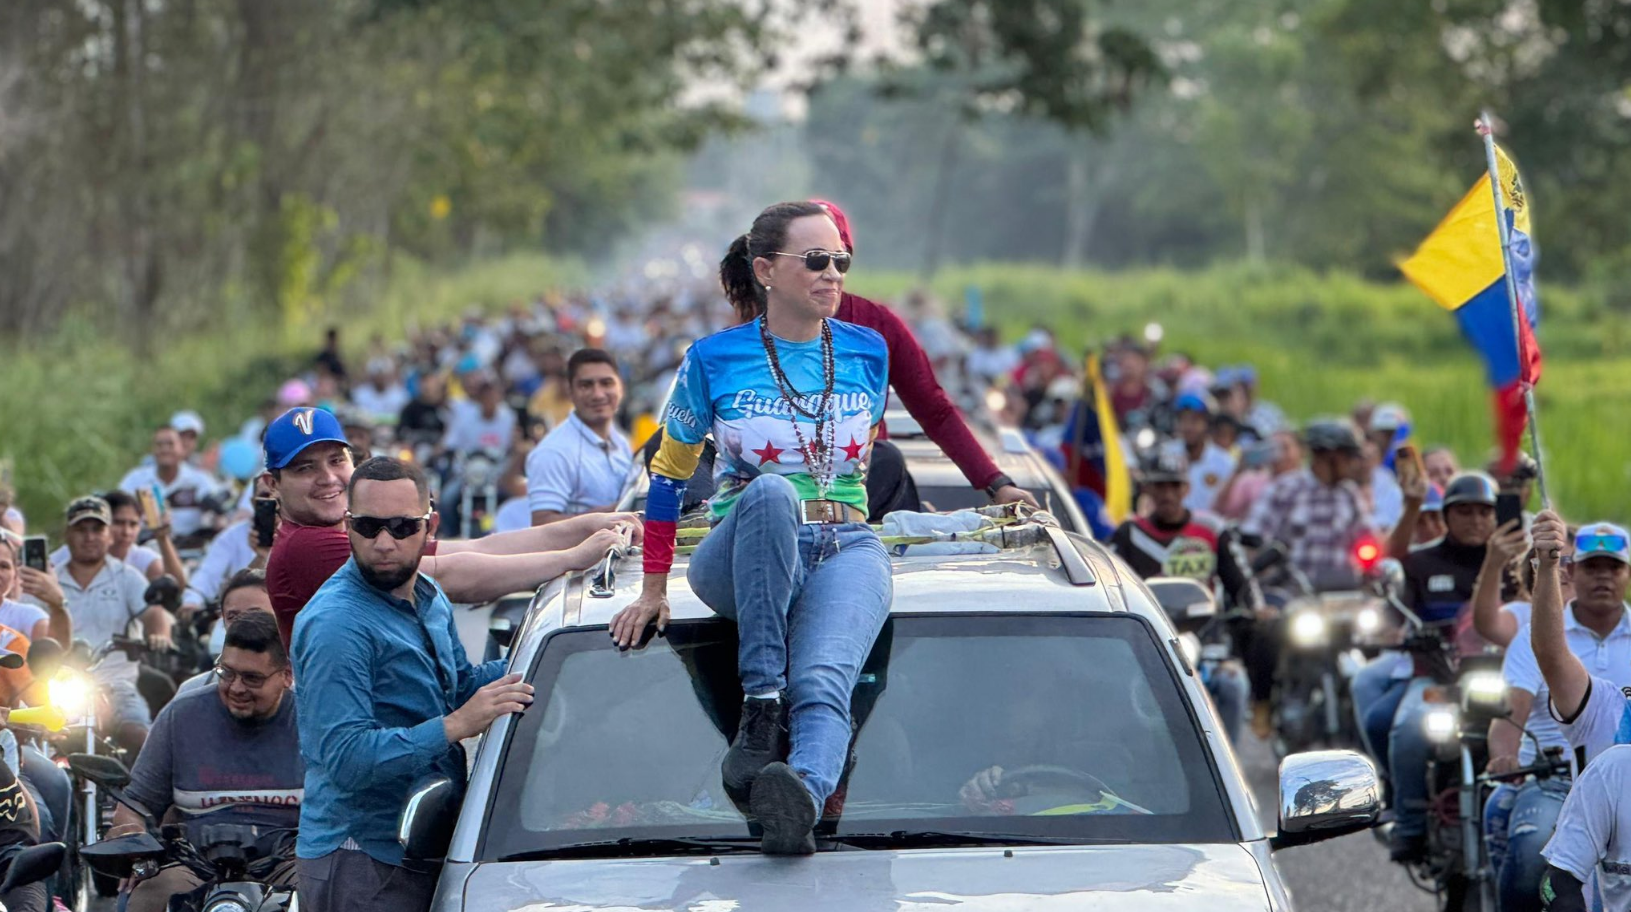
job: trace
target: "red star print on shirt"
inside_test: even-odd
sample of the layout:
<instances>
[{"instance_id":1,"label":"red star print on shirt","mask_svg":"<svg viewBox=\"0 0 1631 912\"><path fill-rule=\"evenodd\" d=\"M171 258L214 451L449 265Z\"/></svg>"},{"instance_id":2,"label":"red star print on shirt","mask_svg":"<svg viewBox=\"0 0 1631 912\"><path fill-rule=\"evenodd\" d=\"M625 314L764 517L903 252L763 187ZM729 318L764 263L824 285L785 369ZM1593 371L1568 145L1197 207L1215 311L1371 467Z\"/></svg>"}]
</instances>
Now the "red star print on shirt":
<instances>
[{"instance_id":1,"label":"red star print on shirt","mask_svg":"<svg viewBox=\"0 0 1631 912\"><path fill-rule=\"evenodd\" d=\"M775 447L774 444L767 440L763 448L750 451L760 457L759 465L764 465L771 462L779 464L779 457L785 450Z\"/></svg>"},{"instance_id":2,"label":"red star print on shirt","mask_svg":"<svg viewBox=\"0 0 1631 912\"><path fill-rule=\"evenodd\" d=\"M842 448L848 461L858 461L862 452L865 448L865 444L857 442L852 434L850 444Z\"/></svg>"}]
</instances>

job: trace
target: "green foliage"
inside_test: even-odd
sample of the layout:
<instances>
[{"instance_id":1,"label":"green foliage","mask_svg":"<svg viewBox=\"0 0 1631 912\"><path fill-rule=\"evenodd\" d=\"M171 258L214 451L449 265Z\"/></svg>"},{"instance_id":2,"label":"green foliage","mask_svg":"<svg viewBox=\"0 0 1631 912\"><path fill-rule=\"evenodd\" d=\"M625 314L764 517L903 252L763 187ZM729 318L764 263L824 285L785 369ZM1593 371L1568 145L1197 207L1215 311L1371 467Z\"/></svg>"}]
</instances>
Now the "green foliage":
<instances>
[{"instance_id":1,"label":"green foliage","mask_svg":"<svg viewBox=\"0 0 1631 912\"><path fill-rule=\"evenodd\" d=\"M1319 273L1298 267L1234 265L1193 272L1162 269L1121 273L1069 272L1043 267L980 265L941 272L931 287L946 302L961 302L969 286L981 288L986 315L1013 340L1034 325L1051 327L1067 351L1079 351L1125 333L1140 337L1146 323L1161 322L1166 333L1163 350L1185 352L1209 366L1251 363L1260 371L1263 394L1298 420L1344 412L1361 397L1404 403L1411 411L1422 443L1451 445L1466 462L1483 460L1493 444L1491 400L1479 360L1460 336L1452 317L1408 285L1370 283L1349 273ZM1540 335L1547 362L1537 392L1552 496L1572 518L1624 517L1631 486L1631 463L1613 418L1631 408L1631 342L1624 333L1604 333L1600 301L1555 285L1542 286L1544 315ZM914 285L909 274L858 271L848 285L858 293L892 300Z\"/></svg>"},{"instance_id":2,"label":"green foliage","mask_svg":"<svg viewBox=\"0 0 1631 912\"><path fill-rule=\"evenodd\" d=\"M308 367L329 321L341 328L342 342L360 349L375 332L387 339L401 339L408 327L453 320L471 305L494 311L550 288L581 285L588 276L577 263L530 255L501 258L453 271L433 269L402 257L393 262L389 282L354 286L352 296L322 320L307 320L287 335L246 323L230 333L185 335L166 340L152 358L141 357L90 321L70 320L52 334L24 345L13 341L0 352L5 363L6 395L0 398L0 466L10 462L20 502L33 528L58 530L61 510L72 497L116 484L147 450L151 431L179 408L192 408L203 414L212 441L231 435L284 380Z\"/></svg>"}]
</instances>

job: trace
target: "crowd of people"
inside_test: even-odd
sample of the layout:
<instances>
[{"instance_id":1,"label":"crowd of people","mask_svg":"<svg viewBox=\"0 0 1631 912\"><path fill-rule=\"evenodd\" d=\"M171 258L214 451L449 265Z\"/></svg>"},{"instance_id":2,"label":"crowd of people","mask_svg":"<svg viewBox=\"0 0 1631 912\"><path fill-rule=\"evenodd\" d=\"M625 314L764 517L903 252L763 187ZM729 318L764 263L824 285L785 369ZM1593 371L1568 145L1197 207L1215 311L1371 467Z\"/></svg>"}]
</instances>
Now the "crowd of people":
<instances>
[{"instance_id":1,"label":"crowd of people","mask_svg":"<svg viewBox=\"0 0 1631 912\"><path fill-rule=\"evenodd\" d=\"M1080 364L1041 326L1010 345L990 326L959 326L927 295L913 295L899 313L843 290L856 238L838 207L819 201L771 206L725 254L717 280L634 282L592 294L554 295L350 350L332 329L321 350L233 433L210 444L202 417L184 409L152 432L150 453L114 486L65 505L62 546L43 567L27 564L28 520L8 506L0 535L0 636L14 653L34 640L85 641L115 737L133 765L130 794L156 814L237 821L290 833L261 874L269 883L297 883L311 909L425 908L435 876L407 866L395 833L405 784L436 772L463 778L462 742L531 702L531 688L497 662L471 663L453 622L453 604L480 604L592 565L616 545L643 544L644 591L611 625L618 647L635 647L647 625L667 623L667 584L680 518L702 508L715 528L691 560L690 584L707 604L741 628L744 719L722 769L727 792L764 824L767 853L812 852L812 828L842 777L850 734L849 693L890 606L889 560L868 520L915 504L910 475L882 420L894 396L993 503L1036 503L984 453L970 425L1016 425L1061 472L1101 537L1140 575L1197 577L1245 616L1235 641L1244 672L1213 689L1230 734L1268 735L1283 608L1252 577L1249 552L1281 546L1289 565L1321 589L1352 584L1355 546L1366 540L1404 563L1404 605L1476 648L1504 648L1514 710L1542 747L1565 746L1591 764L1573 793L1556 779L1505 784L1490 799L1486 822L1506 910L1538 908L1543 889L1574 897L1604 857L1617 856L1618 801L1600 797L1625 775L1631 669L1631 548L1621 527L1590 522L1576 536L1551 512L1495 523L1502 493L1528 503L1538 467L1526 458L1464 472L1450 449L1416 446L1425 433L1401 404L1368 402L1298 427L1262 393L1252 366L1210 369L1160 347L1158 331L1104 345L1101 378L1138 490L1133 515L1109 521L1104 440L1087 432L1099 397ZM1353 680L1360 730L1391 784L1395 860L1421 859L1428 799L1422 715L1427 684L1402 651L1387 651ZM67 785L39 745L12 742L6 756L41 808L41 837L63 838ZM193 639L206 662L155 700L150 670L113 646L133 632L151 656ZM130 909L158 909L198 879L178 865L127 886ZM1533 743L1491 730L1491 772L1531 763ZM1607 866L1597 879L1602 897L1631 897L1631 877ZM823 633L806 642L788 636L815 604ZM650 484L643 516L617 510L640 479ZM116 812L114 835L148 826L128 807ZM31 683L0 678L14 707Z\"/></svg>"}]
</instances>

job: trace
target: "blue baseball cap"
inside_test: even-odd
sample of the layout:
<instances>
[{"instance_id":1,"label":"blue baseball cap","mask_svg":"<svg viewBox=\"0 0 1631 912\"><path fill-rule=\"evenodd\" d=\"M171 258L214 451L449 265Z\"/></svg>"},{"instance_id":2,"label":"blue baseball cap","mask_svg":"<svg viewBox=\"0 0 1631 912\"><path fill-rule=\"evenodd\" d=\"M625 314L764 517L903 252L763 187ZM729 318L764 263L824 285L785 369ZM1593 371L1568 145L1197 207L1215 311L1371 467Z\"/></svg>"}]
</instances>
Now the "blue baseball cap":
<instances>
[{"instance_id":1,"label":"blue baseball cap","mask_svg":"<svg viewBox=\"0 0 1631 912\"><path fill-rule=\"evenodd\" d=\"M268 470L281 470L302 451L313 444L325 442L349 443L338 419L330 412L323 409L304 407L289 410L268 425L264 440L265 464Z\"/></svg>"},{"instance_id":2,"label":"blue baseball cap","mask_svg":"<svg viewBox=\"0 0 1631 912\"><path fill-rule=\"evenodd\" d=\"M1191 411L1210 416L1214 410L1213 404L1208 397L1199 393L1190 392L1179 395L1174 401L1173 408L1175 412Z\"/></svg>"}]
</instances>

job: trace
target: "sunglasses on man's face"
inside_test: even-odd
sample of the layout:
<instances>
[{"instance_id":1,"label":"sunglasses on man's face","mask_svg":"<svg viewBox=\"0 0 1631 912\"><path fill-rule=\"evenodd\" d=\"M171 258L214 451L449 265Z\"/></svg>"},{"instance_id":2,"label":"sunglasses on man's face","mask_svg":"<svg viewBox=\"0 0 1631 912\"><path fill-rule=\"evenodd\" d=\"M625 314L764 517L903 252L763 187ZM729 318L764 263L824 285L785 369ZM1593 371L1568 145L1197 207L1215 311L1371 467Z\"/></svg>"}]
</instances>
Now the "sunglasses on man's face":
<instances>
[{"instance_id":1,"label":"sunglasses on man's face","mask_svg":"<svg viewBox=\"0 0 1631 912\"><path fill-rule=\"evenodd\" d=\"M347 511L346 519L352 531L366 539L375 539L382 530L388 532L395 540L403 540L419 533L425 526L432 514L428 512L422 516L412 517L399 516L387 517L356 516Z\"/></svg>"},{"instance_id":2,"label":"sunglasses on man's face","mask_svg":"<svg viewBox=\"0 0 1631 912\"><path fill-rule=\"evenodd\" d=\"M797 253L775 252L773 256L801 258L807 270L818 273L826 271L829 265L835 266L840 275L848 272L852 262L852 255L847 252L833 252L821 250L813 250L801 254Z\"/></svg>"}]
</instances>

